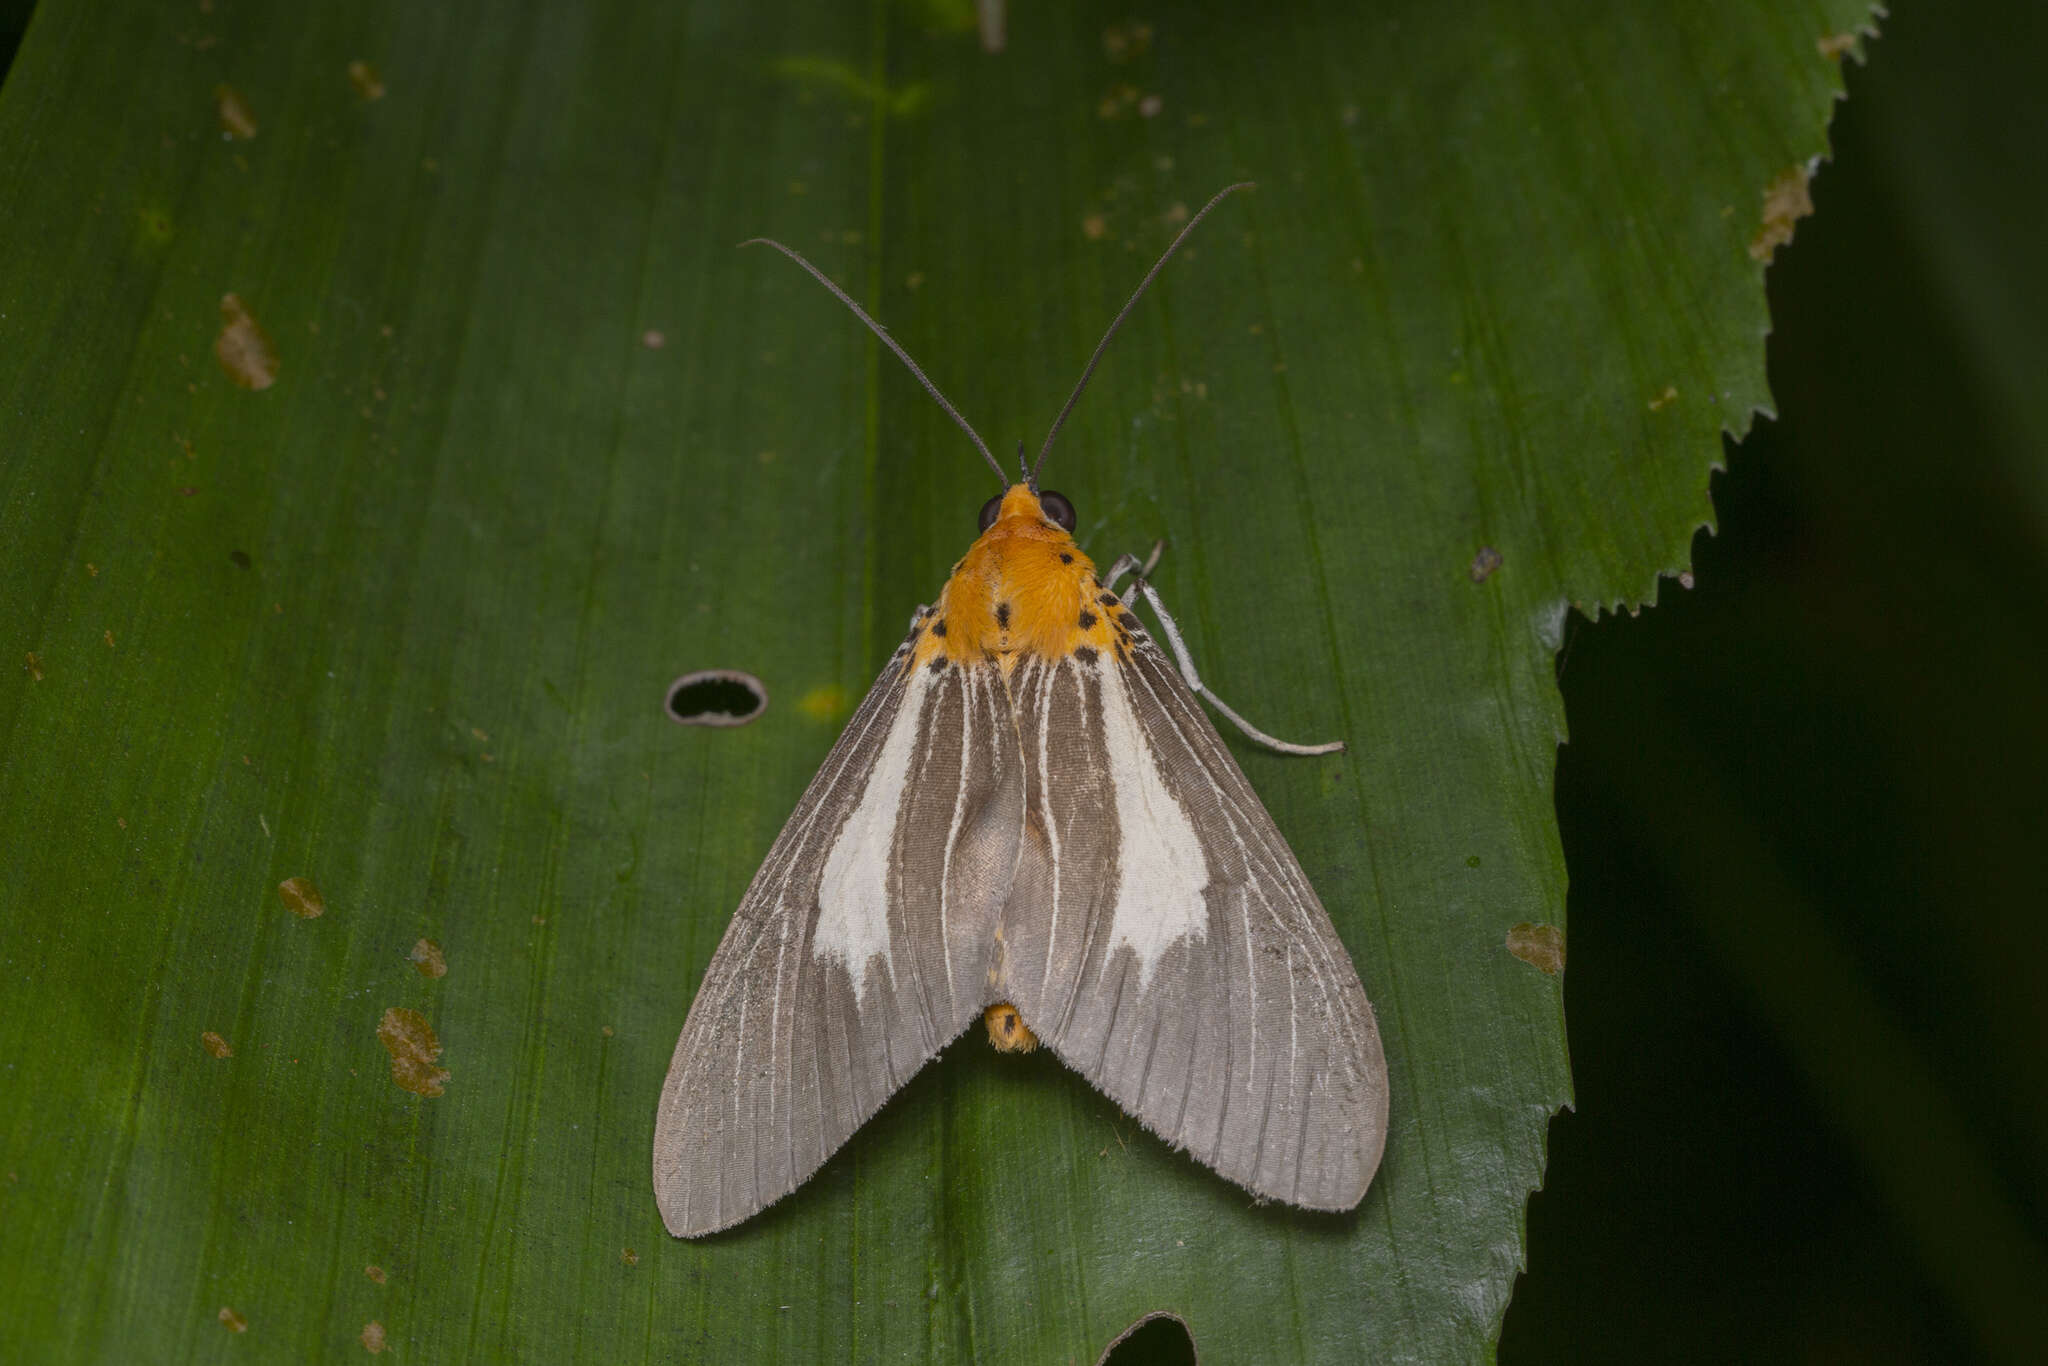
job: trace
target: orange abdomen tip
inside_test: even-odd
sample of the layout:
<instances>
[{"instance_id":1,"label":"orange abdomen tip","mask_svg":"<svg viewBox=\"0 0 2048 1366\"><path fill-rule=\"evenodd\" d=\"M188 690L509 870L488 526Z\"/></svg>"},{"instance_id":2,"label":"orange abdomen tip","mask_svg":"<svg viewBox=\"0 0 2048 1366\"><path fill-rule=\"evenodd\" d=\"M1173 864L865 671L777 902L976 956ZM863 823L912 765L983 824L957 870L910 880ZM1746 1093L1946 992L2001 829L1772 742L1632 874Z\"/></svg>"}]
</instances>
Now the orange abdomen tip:
<instances>
[{"instance_id":1,"label":"orange abdomen tip","mask_svg":"<svg viewBox=\"0 0 2048 1366\"><path fill-rule=\"evenodd\" d=\"M986 1008L984 1022L994 1049L1001 1052L1031 1052L1038 1046L1038 1038L1024 1023L1015 1006L1006 1001Z\"/></svg>"}]
</instances>

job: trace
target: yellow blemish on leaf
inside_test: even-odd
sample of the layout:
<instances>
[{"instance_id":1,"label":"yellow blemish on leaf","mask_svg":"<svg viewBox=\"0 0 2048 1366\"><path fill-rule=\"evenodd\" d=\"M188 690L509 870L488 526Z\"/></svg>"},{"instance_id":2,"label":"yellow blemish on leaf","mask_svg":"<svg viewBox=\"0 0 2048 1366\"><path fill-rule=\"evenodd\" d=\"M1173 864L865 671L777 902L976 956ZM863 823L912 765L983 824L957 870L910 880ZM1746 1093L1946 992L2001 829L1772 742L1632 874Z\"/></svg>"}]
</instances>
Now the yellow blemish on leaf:
<instances>
[{"instance_id":1,"label":"yellow blemish on leaf","mask_svg":"<svg viewBox=\"0 0 2048 1366\"><path fill-rule=\"evenodd\" d=\"M919 81L894 90L874 82L847 62L830 58L805 56L778 59L771 68L777 76L801 87L808 93L830 93L840 95L864 106L879 107L886 116L909 117L922 113L931 103L932 88L929 82Z\"/></svg>"},{"instance_id":2,"label":"yellow blemish on leaf","mask_svg":"<svg viewBox=\"0 0 2048 1366\"><path fill-rule=\"evenodd\" d=\"M364 1325L360 1337L360 1341L367 1352L373 1355L380 1354L386 1347L386 1332L380 1321L372 1320Z\"/></svg>"},{"instance_id":3,"label":"yellow blemish on leaf","mask_svg":"<svg viewBox=\"0 0 2048 1366\"><path fill-rule=\"evenodd\" d=\"M444 1086L451 1074L436 1064L442 1050L432 1027L422 1015L410 1009L395 1007L384 1011L377 1030L379 1040L390 1056L393 1081L403 1089L423 1096L438 1097L444 1094Z\"/></svg>"},{"instance_id":4,"label":"yellow blemish on leaf","mask_svg":"<svg viewBox=\"0 0 2048 1366\"><path fill-rule=\"evenodd\" d=\"M34 652L28 652L26 656L25 669L29 674L33 682L41 682L45 676L42 667L42 662Z\"/></svg>"},{"instance_id":5,"label":"yellow blemish on leaf","mask_svg":"<svg viewBox=\"0 0 2048 1366\"><path fill-rule=\"evenodd\" d=\"M639 1261L639 1254L631 1247L622 1248L621 1257L622 1263L628 1267L637 1266Z\"/></svg>"},{"instance_id":6,"label":"yellow blemish on leaf","mask_svg":"<svg viewBox=\"0 0 2048 1366\"><path fill-rule=\"evenodd\" d=\"M1508 931L1505 943L1510 954L1549 975L1561 974L1565 964L1565 948L1562 932L1554 925L1524 922L1515 925Z\"/></svg>"},{"instance_id":7,"label":"yellow blemish on leaf","mask_svg":"<svg viewBox=\"0 0 2048 1366\"><path fill-rule=\"evenodd\" d=\"M1749 253L1755 260L1769 262L1779 247L1792 241L1797 221L1813 212L1814 207L1809 190L1810 171L1805 165L1795 165L1780 173L1765 191L1761 227L1749 245Z\"/></svg>"},{"instance_id":8,"label":"yellow blemish on leaf","mask_svg":"<svg viewBox=\"0 0 2048 1366\"><path fill-rule=\"evenodd\" d=\"M108 648L115 648L115 639L111 629L103 630L103 641Z\"/></svg>"},{"instance_id":9,"label":"yellow blemish on leaf","mask_svg":"<svg viewBox=\"0 0 2048 1366\"><path fill-rule=\"evenodd\" d=\"M1648 401L1648 407L1650 411L1659 411L1679 397L1679 390L1674 385L1667 385L1660 394Z\"/></svg>"},{"instance_id":10,"label":"yellow blemish on leaf","mask_svg":"<svg viewBox=\"0 0 2048 1366\"><path fill-rule=\"evenodd\" d=\"M1039 1042L1037 1036L1026 1026L1014 1005L1004 1002L988 1007L984 1015L984 1023L992 1045L997 1051L1026 1053L1035 1050Z\"/></svg>"},{"instance_id":11,"label":"yellow blemish on leaf","mask_svg":"<svg viewBox=\"0 0 2048 1366\"><path fill-rule=\"evenodd\" d=\"M359 59L348 62L347 76L357 95L367 102L379 100L385 95L386 89L376 69L366 61Z\"/></svg>"},{"instance_id":12,"label":"yellow blemish on leaf","mask_svg":"<svg viewBox=\"0 0 2048 1366\"><path fill-rule=\"evenodd\" d=\"M292 877L279 884L278 891L280 898L288 910L304 919L316 918L325 913L324 897L310 879L303 877Z\"/></svg>"},{"instance_id":13,"label":"yellow blemish on leaf","mask_svg":"<svg viewBox=\"0 0 2048 1366\"><path fill-rule=\"evenodd\" d=\"M438 978L445 976L448 970L444 951L435 941L421 937L414 945L408 956L423 977Z\"/></svg>"},{"instance_id":14,"label":"yellow blemish on leaf","mask_svg":"<svg viewBox=\"0 0 2048 1366\"><path fill-rule=\"evenodd\" d=\"M216 358L231 380L240 387L257 391L267 389L276 381L280 361L271 341L235 293L228 293L220 300L221 328L214 345Z\"/></svg>"},{"instance_id":15,"label":"yellow blemish on leaf","mask_svg":"<svg viewBox=\"0 0 2048 1366\"><path fill-rule=\"evenodd\" d=\"M214 95L219 122L225 137L237 140L253 139L258 133L257 121L245 100L232 86L222 83L215 88Z\"/></svg>"},{"instance_id":16,"label":"yellow blemish on leaf","mask_svg":"<svg viewBox=\"0 0 2048 1366\"><path fill-rule=\"evenodd\" d=\"M1098 118L1106 121L1122 118L1141 106L1139 90L1127 83L1119 82L1101 97L1096 110Z\"/></svg>"},{"instance_id":17,"label":"yellow blemish on leaf","mask_svg":"<svg viewBox=\"0 0 2048 1366\"><path fill-rule=\"evenodd\" d=\"M846 689L836 684L814 687L797 702L798 709L811 719L821 722L829 722L837 719L844 714L847 704Z\"/></svg>"},{"instance_id":18,"label":"yellow blemish on leaf","mask_svg":"<svg viewBox=\"0 0 2048 1366\"><path fill-rule=\"evenodd\" d=\"M168 211L158 205L150 205L139 211L137 222L138 233L145 242L160 244L169 241L173 235L173 223Z\"/></svg>"},{"instance_id":19,"label":"yellow blemish on leaf","mask_svg":"<svg viewBox=\"0 0 2048 1366\"><path fill-rule=\"evenodd\" d=\"M1826 60L1838 61L1844 56L1854 51L1857 40L1857 34L1850 31L1824 35L1816 40L1816 46L1820 55Z\"/></svg>"},{"instance_id":20,"label":"yellow blemish on leaf","mask_svg":"<svg viewBox=\"0 0 2048 1366\"><path fill-rule=\"evenodd\" d=\"M233 1056L233 1049L225 1038L216 1031L208 1030L201 1034L201 1044L205 1051L216 1059L224 1059Z\"/></svg>"},{"instance_id":21,"label":"yellow blemish on leaf","mask_svg":"<svg viewBox=\"0 0 2048 1366\"><path fill-rule=\"evenodd\" d=\"M231 1332L238 1334L247 1332L248 1324L246 1317L227 1306L222 1306L217 1315L219 1322Z\"/></svg>"},{"instance_id":22,"label":"yellow blemish on leaf","mask_svg":"<svg viewBox=\"0 0 2048 1366\"><path fill-rule=\"evenodd\" d=\"M1106 218L1101 213L1091 213L1082 219L1082 230L1085 237L1092 241L1102 240L1108 233Z\"/></svg>"},{"instance_id":23,"label":"yellow blemish on leaf","mask_svg":"<svg viewBox=\"0 0 2048 1366\"><path fill-rule=\"evenodd\" d=\"M373 1263L364 1267L364 1273L368 1279L379 1285L385 1285L388 1280L387 1272L380 1266Z\"/></svg>"}]
</instances>

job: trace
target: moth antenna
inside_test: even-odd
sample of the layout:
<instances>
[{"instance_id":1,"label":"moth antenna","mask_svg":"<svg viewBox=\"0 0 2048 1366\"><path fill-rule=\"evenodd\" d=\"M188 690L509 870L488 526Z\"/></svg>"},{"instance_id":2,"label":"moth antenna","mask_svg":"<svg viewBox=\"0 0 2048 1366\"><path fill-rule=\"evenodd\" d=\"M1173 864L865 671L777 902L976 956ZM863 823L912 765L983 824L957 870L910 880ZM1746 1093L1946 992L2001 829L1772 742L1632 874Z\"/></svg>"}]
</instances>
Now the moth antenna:
<instances>
[{"instance_id":1,"label":"moth antenna","mask_svg":"<svg viewBox=\"0 0 2048 1366\"><path fill-rule=\"evenodd\" d=\"M1064 422L1075 406L1109 344L1134 307L1185 240L1220 201L1236 191L1255 188L1255 182L1240 182L1226 187L1213 196L1185 225L1149 270L1112 322L1096 348L1066 403L1055 420L1031 469L1029 482L1035 487L1037 472Z\"/></svg>"},{"instance_id":2,"label":"moth antenna","mask_svg":"<svg viewBox=\"0 0 2048 1366\"><path fill-rule=\"evenodd\" d=\"M980 436L897 341L851 297L800 253L776 240L762 237L743 241L739 246L766 245L782 253L805 270L853 313L895 354L917 379L926 391L970 438L1006 489L1010 482Z\"/></svg>"}]
</instances>

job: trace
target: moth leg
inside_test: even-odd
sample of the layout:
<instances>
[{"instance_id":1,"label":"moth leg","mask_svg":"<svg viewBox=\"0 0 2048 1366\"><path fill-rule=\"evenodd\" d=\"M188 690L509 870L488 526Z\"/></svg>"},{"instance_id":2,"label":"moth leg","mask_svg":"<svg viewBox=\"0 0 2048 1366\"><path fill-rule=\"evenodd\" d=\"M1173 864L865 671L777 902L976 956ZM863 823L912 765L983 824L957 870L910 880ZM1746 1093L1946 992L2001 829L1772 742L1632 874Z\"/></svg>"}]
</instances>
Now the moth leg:
<instances>
[{"instance_id":1,"label":"moth leg","mask_svg":"<svg viewBox=\"0 0 2048 1366\"><path fill-rule=\"evenodd\" d=\"M1114 592L1116 582L1125 574L1135 570L1138 580L1144 580L1150 577L1165 549L1164 539L1155 542L1149 556L1141 563L1136 555L1127 553L1119 557L1112 565L1107 575L1101 582L1106 591Z\"/></svg>"},{"instance_id":2,"label":"moth leg","mask_svg":"<svg viewBox=\"0 0 2048 1366\"><path fill-rule=\"evenodd\" d=\"M1257 729L1232 709L1200 680L1181 633L1158 593L1146 580L1141 571L1132 588L1132 599L1144 598L1150 604L1168 641L1184 680L1191 691L1204 699L1248 738L1263 746L1281 753L1301 755L1318 755L1341 752L1347 747L1342 741L1305 745L1280 740Z\"/></svg>"}]
</instances>

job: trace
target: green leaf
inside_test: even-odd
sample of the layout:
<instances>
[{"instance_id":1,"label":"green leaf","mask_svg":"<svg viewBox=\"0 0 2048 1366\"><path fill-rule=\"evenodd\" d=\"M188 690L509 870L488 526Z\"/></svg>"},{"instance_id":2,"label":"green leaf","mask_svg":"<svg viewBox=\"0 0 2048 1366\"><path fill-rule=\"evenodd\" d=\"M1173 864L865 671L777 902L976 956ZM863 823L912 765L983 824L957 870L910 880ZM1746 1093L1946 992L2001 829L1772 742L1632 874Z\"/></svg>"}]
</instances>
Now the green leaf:
<instances>
[{"instance_id":1,"label":"green leaf","mask_svg":"<svg viewBox=\"0 0 2048 1366\"><path fill-rule=\"evenodd\" d=\"M964 7L543 6L306 11L279 4L99 7L45 0L0 94L0 597L13 661L0 679L0 1065L0 1334L38 1358L327 1358L376 1341L417 1360L1089 1359L1146 1312L1177 1313L1213 1360L1483 1359L1499 1329L1549 1116L1569 1095L1558 980L1510 951L1562 922L1563 875L1549 793L1562 715L1551 671L1566 603L1636 603L1685 562L1720 435L1761 403L1766 190L1793 204L1840 80L1820 41L1865 20L1859 3L1403 7L1392 13L1019 8L991 54ZM1037 440L1108 317L1189 208L1247 176L1262 189L1224 206L1131 319L1048 466L1098 556L1171 539L1158 579L1216 689L1276 734L1351 742L1333 762L1238 752L1331 910L1379 1010L1394 1094L1386 1163L1360 1210L1339 1218L1261 1206L1143 1132L1057 1062L956 1045L799 1192L726 1236L678 1244L661 1232L647 1173L654 1096L696 983L751 872L906 618L971 538L988 472L907 375L786 260L730 247L763 232L803 249L869 304L997 445ZM668 681L694 668L743 668L766 682L769 712L742 729L678 729L661 714ZM378 1033L411 1010L437 1035L443 1095L402 1090ZM319 889L325 913L302 919L278 890L295 877ZM422 975L419 940L439 945L446 975Z\"/></svg>"}]
</instances>

